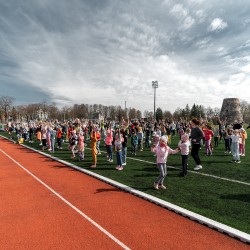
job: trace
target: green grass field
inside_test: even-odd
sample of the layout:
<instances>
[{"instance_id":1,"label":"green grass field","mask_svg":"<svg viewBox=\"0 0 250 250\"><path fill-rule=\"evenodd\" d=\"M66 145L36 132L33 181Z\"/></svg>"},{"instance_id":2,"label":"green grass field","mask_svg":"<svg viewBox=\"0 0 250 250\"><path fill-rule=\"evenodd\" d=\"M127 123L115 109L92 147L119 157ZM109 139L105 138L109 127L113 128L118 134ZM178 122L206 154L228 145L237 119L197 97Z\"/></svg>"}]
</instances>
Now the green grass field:
<instances>
[{"instance_id":1,"label":"green grass field","mask_svg":"<svg viewBox=\"0 0 250 250\"><path fill-rule=\"evenodd\" d=\"M76 165L87 169L136 189L194 212L247 233L250 234L250 157L249 153L250 143L248 138L246 141L246 156L241 158L241 164L231 162L233 156L224 153L224 140L219 143L219 147L215 148L212 156L205 156L205 150L203 145L200 153L203 169L197 173L193 169L195 165L191 155L189 158L189 171L187 177L183 178L178 176L181 166L181 154L170 155L167 162L168 168L168 174L165 180L166 190L154 190L153 183L158 175L158 171L155 162L155 158L148 148L141 152L138 152L136 156L132 156L128 148L128 153L127 164L122 172L115 170L116 162L116 157L114 154L114 163L107 162L106 154L106 150L102 141L101 146L102 154L98 156L97 169L91 169L88 167L92 164L90 150L86 147L85 154L85 159L82 163L78 161L78 157L74 159L70 159L70 153L67 149L68 144L64 144L62 150L57 150L53 155ZM32 143L25 142L28 146L38 149L42 149L37 142ZM178 137L174 137L170 146L173 149L177 147ZM0 133L7 137L7 133ZM47 151L48 154L53 154Z\"/></svg>"}]
</instances>

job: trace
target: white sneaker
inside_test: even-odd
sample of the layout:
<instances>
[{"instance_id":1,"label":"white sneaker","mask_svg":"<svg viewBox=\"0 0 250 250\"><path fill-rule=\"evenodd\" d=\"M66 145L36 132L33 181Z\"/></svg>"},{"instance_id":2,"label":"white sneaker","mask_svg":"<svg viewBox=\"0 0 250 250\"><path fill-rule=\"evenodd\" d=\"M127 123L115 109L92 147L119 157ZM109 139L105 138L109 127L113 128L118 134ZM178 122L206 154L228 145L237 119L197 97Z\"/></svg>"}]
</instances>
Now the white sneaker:
<instances>
[{"instance_id":1,"label":"white sneaker","mask_svg":"<svg viewBox=\"0 0 250 250\"><path fill-rule=\"evenodd\" d=\"M122 163L123 166L126 166L126 163Z\"/></svg>"},{"instance_id":2,"label":"white sneaker","mask_svg":"<svg viewBox=\"0 0 250 250\"><path fill-rule=\"evenodd\" d=\"M202 166L201 165L197 165L194 169L194 170L198 170L202 169Z\"/></svg>"},{"instance_id":3,"label":"white sneaker","mask_svg":"<svg viewBox=\"0 0 250 250\"><path fill-rule=\"evenodd\" d=\"M159 188L158 183L154 183L154 188L158 190Z\"/></svg>"}]
</instances>

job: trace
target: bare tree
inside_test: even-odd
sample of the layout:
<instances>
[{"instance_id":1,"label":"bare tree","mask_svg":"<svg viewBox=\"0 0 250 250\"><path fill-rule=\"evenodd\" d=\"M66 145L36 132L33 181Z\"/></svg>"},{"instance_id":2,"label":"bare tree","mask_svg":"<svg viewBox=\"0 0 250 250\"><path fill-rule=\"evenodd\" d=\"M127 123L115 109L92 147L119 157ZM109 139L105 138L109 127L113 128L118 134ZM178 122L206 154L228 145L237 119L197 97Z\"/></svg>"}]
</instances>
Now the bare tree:
<instances>
[{"instance_id":1,"label":"bare tree","mask_svg":"<svg viewBox=\"0 0 250 250\"><path fill-rule=\"evenodd\" d=\"M240 103L240 107L243 118L243 121L245 121L245 119L247 115L247 114L249 111L249 105L247 101L241 100Z\"/></svg>"},{"instance_id":2,"label":"bare tree","mask_svg":"<svg viewBox=\"0 0 250 250\"><path fill-rule=\"evenodd\" d=\"M16 100L12 97L8 96L0 96L0 111L3 115L4 116L4 120L7 121L8 119L9 114L12 109L14 100Z\"/></svg>"}]
</instances>

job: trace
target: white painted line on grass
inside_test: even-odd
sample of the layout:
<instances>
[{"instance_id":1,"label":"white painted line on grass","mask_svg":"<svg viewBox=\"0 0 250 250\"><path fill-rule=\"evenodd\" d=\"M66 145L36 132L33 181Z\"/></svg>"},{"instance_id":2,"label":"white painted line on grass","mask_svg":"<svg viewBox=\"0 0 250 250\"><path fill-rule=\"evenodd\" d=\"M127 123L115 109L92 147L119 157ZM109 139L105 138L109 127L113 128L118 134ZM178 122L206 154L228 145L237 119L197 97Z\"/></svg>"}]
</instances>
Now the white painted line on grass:
<instances>
[{"instance_id":1,"label":"white painted line on grass","mask_svg":"<svg viewBox=\"0 0 250 250\"><path fill-rule=\"evenodd\" d=\"M30 175L44 186L48 189L60 199L70 207L91 223L96 227L102 232L110 238L124 249L129 250L130 248L120 241L114 236L106 230L93 220L80 210L63 197L49 186L33 174L23 166L21 164L14 160L14 159L1 149L0 150L3 154L4 154L15 163Z\"/></svg>"},{"instance_id":2,"label":"white painted line on grass","mask_svg":"<svg viewBox=\"0 0 250 250\"><path fill-rule=\"evenodd\" d=\"M212 175L204 173L197 171L188 170L188 172L190 172L196 174L213 178L227 181L235 183L243 184L244 185L249 185L250 187L250 183L240 181L232 179L230 179L222 177ZM152 162L143 160L130 157L126 157L129 159L133 160L147 163L156 164L156 162ZM167 168L177 169L179 168L175 167L167 165Z\"/></svg>"}]
</instances>

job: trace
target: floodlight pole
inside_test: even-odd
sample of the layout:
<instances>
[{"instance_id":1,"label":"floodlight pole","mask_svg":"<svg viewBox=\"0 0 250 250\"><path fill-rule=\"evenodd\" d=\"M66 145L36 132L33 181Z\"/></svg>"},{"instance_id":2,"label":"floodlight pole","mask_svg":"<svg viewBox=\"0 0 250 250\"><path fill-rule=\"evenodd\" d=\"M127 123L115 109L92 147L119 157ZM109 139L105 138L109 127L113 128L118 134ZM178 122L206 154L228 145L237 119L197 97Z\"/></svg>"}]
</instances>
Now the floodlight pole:
<instances>
[{"instance_id":1,"label":"floodlight pole","mask_svg":"<svg viewBox=\"0 0 250 250\"><path fill-rule=\"evenodd\" d=\"M158 88L158 81L152 81L152 86L154 90L154 118L156 121L156 110L155 112L156 104L156 88Z\"/></svg>"}]
</instances>

